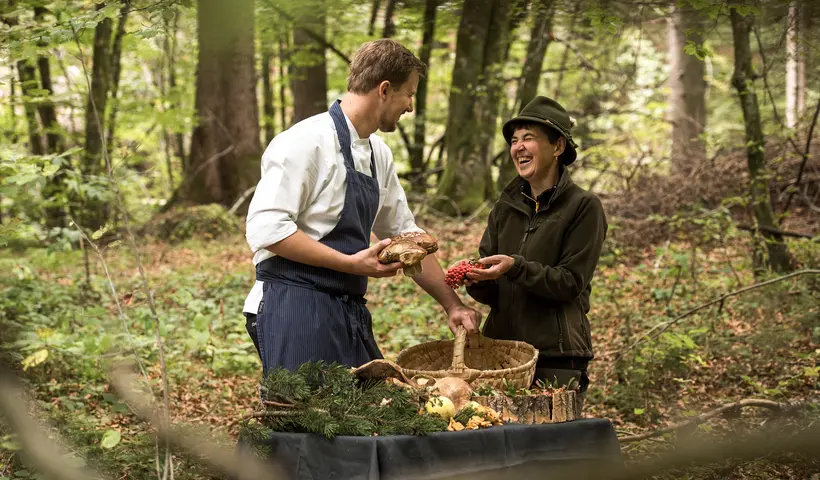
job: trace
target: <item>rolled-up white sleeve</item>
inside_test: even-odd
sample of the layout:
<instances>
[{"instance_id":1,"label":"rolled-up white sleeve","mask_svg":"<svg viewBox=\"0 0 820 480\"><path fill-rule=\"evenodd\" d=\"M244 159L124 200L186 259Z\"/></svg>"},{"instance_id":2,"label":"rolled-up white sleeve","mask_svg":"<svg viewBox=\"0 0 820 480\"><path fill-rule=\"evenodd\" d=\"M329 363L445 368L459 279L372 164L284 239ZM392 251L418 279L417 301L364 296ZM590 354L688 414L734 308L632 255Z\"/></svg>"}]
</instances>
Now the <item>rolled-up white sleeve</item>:
<instances>
[{"instance_id":1,"label":"rolled-up white sleeve","mask_svg":"<svg viewBox=\"0 0 820 480\"><path fill-rule=\"evenodd\" d=\"M380 155L386 155L386 162L380 166L384 170L383 180L381 187L385 196L384 202L375 219L372 232L380 239L391 237L398 234L413 231L422 231L416 224L414 216L408 205L407 199L396 172L392 159L392 154L386 145L382 144L377 147Z\"/></svg>"},{"instance_id":2,"label":"rolled-up white sleeve","mask_svg":"<svg viewBox=\"0 0 820 480\"><path fill-rule=\"evenodd\" d=\"M317 181L319 165L319 146L314 142L308 142L298 139L290 139L286 134L276 138L266 150L262 159L262 177L258 184L250 203L246 223L246 238L249 246L254 253L286 238L296 232L297 228L296 220L307 205Z\"/></svg>"}]
</instances>

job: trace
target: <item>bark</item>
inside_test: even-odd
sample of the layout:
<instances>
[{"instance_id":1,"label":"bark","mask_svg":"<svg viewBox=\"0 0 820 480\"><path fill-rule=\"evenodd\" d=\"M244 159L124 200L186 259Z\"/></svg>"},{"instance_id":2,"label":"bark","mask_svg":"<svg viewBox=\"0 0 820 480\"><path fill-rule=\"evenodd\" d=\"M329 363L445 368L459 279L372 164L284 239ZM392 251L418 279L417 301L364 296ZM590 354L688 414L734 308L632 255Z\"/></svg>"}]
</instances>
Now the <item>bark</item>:
<instances>
[{"instance_id":1,"label":"bark","mask_svg":"<svg viewBox=\"0 0 820 480\"><path fill-rule=\"evenodd\" d=\"M805 33L802 28L800 10L797 0L793 0L789 5L787 21L787 45L786 86L786 104L785 115L787 128L794 128L805 106L805 65L803 53L800 44Z\"/></svg>"},{"instance_id":2,"label":"bark","mask_svg":"<svg viewBox=\"0 0 820 480\"><path fill-rule=\"evenodd\" d=\"M296 52L297 62L291 56L290 74L293 103L293 124L317 114L327 111L327 80L325 52L325 46L312 38L304 29L309 29L322 37L326 36L326 14L324 0L314 0L313 2L302 4L294 22L293 45L291 51Z\"/></svg>"},{"instance_id":3,"label":"bark","mask_svg":"<svg viewBox=\"0 0 820 480\"><path fill-rule=\"evenodd\" d=\"M45 154L43 139L40 129L40 125L37 119L37 109L35 105L31 100L31 92L38 88L35 67L27 60L19 60L16 64L18 72L20 85L22 102L24 107L24 113L28 130L29 140L29 149L35 155L41 155Z\"/></svg>"},{"instance_id":4,"label":"bark","mask_svg":"<svg viewBox=\"0 0 820 480\"><path fill-rule=\"evenodd\" d=\"M170 26L166 24L166 40L165 44L168 73L168 90L172 97L170 108L175 111L179 108L176 102L176 88L177 84L176 77L176 59L179 12L175 7L173 14L173 22ZM188 170L188 158L185 151L184 135L180 130L173 135L173 140L174 154L179 160L184 172ZM170 36L170 41L167 40Z\"/></svg>"},{"instance_id":5,"label":"bark","mask_svg":"<svg viewBox=\"0 0 820 480\"><path fill-rule=\"evenodd\" d=\"M111 56L110 49L112 29L112 22L110 18L106 18L97 25L95 29L91 78L91 84L86 107L85 132L86 130L84 159L81 172L85 175L98 175L103 172L102 161L103 138L105 130L105 113L111 78ZM103 4L98 4L98 9L102 8Z\"/></svg>"},{"instance_id":6,"label":"bark","mask_svg":"<svg viewBox=\"0 0 820 480\"><path fill-rule=\"evenodd\" d=\"M428 80L426 76L419 80L416 97L413 143L409 152L409 158L411 169L411 188L415 191L421 193L425 192L427 185L427 178L423 174L427 167L424 160L424 146L426 142L426 121ZM419 59L425 64L429 65L435 34L436 12L439 0L425 0L422 43L419 55Z\"/></svg>"},{"instance_id":7,"label":"bark","mask_svg":"<svg viewBox=\"0 0 820 480\"><path fill-rule=\"evenodd\" d=\"M263 121L266 145L270 143L275 135L274 122L276 113L274 107L274 98L271 78L272 62L273 54L270 42L264 41L262 44L262 54L261 69L263 96Z\"/></svg>"},{"instance_id":8,"label":"bark","mask_svg":"<svg viewBox=\"0 0 820 480\"><path fill-rule=\"evenodd\" d=\"M683 50L688 40L700 45L703 41L702 35L703 25L699 12L693 8L679 6L668 20L668 39L671 68L669 80L670 89L669 106L669 118L672 125L672 139L671 162L673 171L687 175L704 163L706 155L705 145L701 137L703 133L706 120L706 104L705 100L706 86L704 75L704 62L693 55L688 54Z\"/></svg>"},{"instance_id":9,"label":"bark","mask_svg":"<svg viewBox=\"0 0 820 480\"><path fill-rule=\"evenodd\" d=\"M41 89L48 91L48 97L41 102L38 107L38 111L43 128L46 134L46 141L47 151L52 154L61 152L64 147L59 125L57 121L55 106L51 99L54 93L51 75L49 58L45 56L39 56L37 62L38 70L40 77ZM44 7L34 7L35 19L41 20L46 11ZM39 46L46 46L44 43Z\"/></svg>"},{"instance_id":10,"label":"bark","mask_svg":"<svg viewBox=\"0 0 820 480\"><path fill-rule=\"evenodd\" d=\"M453 71L448 113L447 136L447 164L438 187L438 199L433 206L438 209L449 214L468 214L481 206L486 198L494 196L495 190L490 174L490 150L495 133L498 101L502 79L499 71L509 37L508 10L501 0L466 0L457 34L456 57Z\"/></svg>"},{"instance_id":11,"label":"bark","mask_svg":"<svg viewBox=\"0 0 820 480\"><path fill-rule=\"evenodd\" d=\"M123 0L122 6L120 10L120 16L118 22L117 30L115 34L111 52L111 87L110 100L112 104L107 125L107 149L110 154L114 140L115 124L118 111L118 89L120 80L121 70L122 40L125 34L125 29L130 8L130 0Z\"/></svg>"},{"instance_id":12,"label":"bark","mask_svg":"<svg viewBox=\"0 0 820 480\"><path fill-rule=\"evenodd\" d=\"M17 92L16 94L15 68L15 64L11 63L9 67L9 137L11 143L17 143L18 139L18 136L16 132L17 125L16 102Z\"/></svg>"},{"instance_id":13,"label":"bark","mask_svg":"<svg viewBox=\"0 0 820 480\"><path fill-rule=\"evenodd\" d=\"M280 118L280 122L282 131L286 130L289 126L287 119L287 104L285 76L285 67L288 62L288 52L290 48L288 44L288 34L282 34L279 42L278 63L279 82Z\"/></svg>"},{"instance_id":14,"label":"bark","mask_svg":"<svg viewBox=\"0 0 820 480\"><path fill-rule=\"evenodd\" d=\"M81 164L81 173L86 176L101 176L105 174L105 169L103 165L105 143L104 139L105 131L105 113L111 78L111 54L110 49L112 29L112 22L110 18L104 18L95 28L91 77L91 83L86 106L85 127L85 144L83 160ZM95 230L104 225L106 220L109 216L109 211L106 207L106 203L98 198L88 198L82 206L83 216L83 226L88 229ZM105 4L98 4L96 8L101 9Z\"/></svg>"},{"instance_id":15,"label":"bark","mask_svg":"<svg viewBox=\"0 0 820 480\"><path fill-rule=\"evenodd\" d=\"M386 5L385 12L384 27L382 37L385 38L391 38L395 33L395 25L393 19L395 11L396 4L396 0L388 0Z\"/></svg>"},{"instance_id":16,"label":"bark","mask_svg":"<svg viewBox=\"0 0 820 480\"><path fill-rule=\"evenodd\" d=\"M54 92L51 78L50 63L47 56L39 56L37 62L41 88L48 92L48 96L38 105L38 111L42 125L46 135L46 149L49 154L60 154L64 149L64 144L58 121L54 104L51 100ZM42 195L45 201L44 211L46 226L51 228L67 226L65 209L60 199L67 192L64 184L65 170L72 169L69 159L61 159L62 165L56 174L49 178L43 189ZM46 8L34 7L35 19L41 22L46 12ZM39 45L44 47L48 46L42 41Z\"/></svg>"},{"instance_id":17,"label":"bark","mask_svg":"<svg viewBox=\"0 0 820 480\"><path fill-rule=\"evenodd\" d=\"M555 0L536 0L532 5L534 18L530 33L530 39L528 44L526 57L522 70L521 77L515 102L513 106L513 111L518 111L530 102L537 94L543 63L548 47L551 42L552 19ZM498 187L502 188L517 175L514 165L508 155L504 154L499 168Z\"/></svg>"},{"instance_id":18,"label":"bark","mask_svg":"<svg viewBox=\"0 0 820 480\"><path fill-rule=\"evenodd\" d=\"M781 235L770 232L780 229L773 210L771 195L768 184L764 152L764 144L758 100L754 88L755 73L753 67L749 35L754 18L750 16L742 17L734 7L730 12L733 37L735 70L732 79L732 83L738 94L743 113L746 138L751 200L755 218L761 229L760 235L764 238L767 253L766 264L777 272L786 272L792 270L790 255ZM759 266L763 264L762 246L758 244L755 249L755 263Z\"/></svg>"},{"instance_id":19,"label":"bark","mask_svg":"<svg viewBox=\"0 0 820 480\"><path fill-rule=\"evenodd\" d=\"M375 26L377 18L381 3L381 0L373 0L371 8L371 14L369 22L368 31L368 36L373 36L375 31Z\"/></svg>"},{"instance_id":20,"label":"bark","mask_svg":"<svg viewBox=\"0 0 820 480\"><path fill-rule=\"evenodd\" d=\"M214 203L231 206L244 191L257 183L260 175L258 165L262 150L259 137L258 105L256 95L254 44L254 0L236 0L229 2L218 0L199 0L198 5L197 24L199 47L195 102L198 120L192 136L189 167L180 194L182 200L199 204Z\"/></svg>"}]
</instances>

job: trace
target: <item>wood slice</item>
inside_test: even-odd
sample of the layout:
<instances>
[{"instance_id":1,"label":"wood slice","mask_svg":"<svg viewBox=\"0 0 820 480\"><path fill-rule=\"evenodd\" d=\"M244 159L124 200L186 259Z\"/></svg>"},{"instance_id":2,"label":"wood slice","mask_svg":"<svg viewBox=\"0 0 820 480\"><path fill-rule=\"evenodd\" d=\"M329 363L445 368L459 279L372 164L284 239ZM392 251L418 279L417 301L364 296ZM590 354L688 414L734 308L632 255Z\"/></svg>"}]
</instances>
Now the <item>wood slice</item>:
<instances>
[{"instance_id":1,"label":"wood slice","mask_svg":"<svg viewBox=\"0 0 820 480\"><path fill-rule=\"evenodd\" d=\"M503 395L492 395L494 396L473 397L473 400L482 405L491 408L499 413L502 421L506 423L533 424L550 423L550 408L549 397L542 395L534 395L510 397Z\"/></svg>"},{"instance_id":2,"label":"wood slice","mask_svg":"<svg viewBox=\"0 0 820 480\"><path fill-rule=\"evenodd\" d=\"M567 397L566 392L557 392L553 394L552 423L562 423L567 421Z\"/></svg>"},{"instance_id":3,"label":"wood slice","mask_svg":"<svg viewBox=\"0 0 820 480\"><path fill-rule=\"evenodd\" d=\"M565 393L567 393L567 421L571 421L577 419L576 409L577 405L576 404L576 390L570 390Z\"/></svg>"}]
</instances>

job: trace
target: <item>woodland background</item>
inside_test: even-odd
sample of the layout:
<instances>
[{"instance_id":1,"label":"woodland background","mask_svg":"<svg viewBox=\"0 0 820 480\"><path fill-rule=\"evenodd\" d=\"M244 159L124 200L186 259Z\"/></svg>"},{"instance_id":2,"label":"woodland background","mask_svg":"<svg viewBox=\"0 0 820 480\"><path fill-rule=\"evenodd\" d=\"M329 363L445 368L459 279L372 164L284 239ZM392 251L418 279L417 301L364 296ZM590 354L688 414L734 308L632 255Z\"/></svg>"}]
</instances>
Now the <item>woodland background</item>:
<instances>
[{"instance_id":1,"label":"woodland background","mask_svg":"<svg viewBox=\"0 0 820 480\"><path fill-rule=\"evenodd\" d=\"M255 409L259 361L245 330L240 308L255 276L243 232L247 203L259 177L260 153L275 134L325 108L344 93L348 59L362 42L379 37L397 38L430 66L429 75L420 83L414 113L403 118L399 132L385 135L419 224L439 237L441 264L475 256L486 216L501 187L515 174L499 125L539 93L558 99L571 113L581 154L571 169L574 180L603 199L610 229L593 286L591 319L596 352L586 414L613 420L631 465L717 439L737 441L750 432L769 436L768 450L738 450L666 469L658 478L817 478L817 452L820 337L820 169L817 120L820 109L820 4L812 1L442 0L201 0L67 1L8 0L0 5L0 99L0 336L3 383L0 412L0 479L46 478L31 436L43 431L64 448L53 478L68 478L69 466L94 468L110 478L211 478L204 458L155 440L152 424L138 418L112 385L112 365L125 358L152 390L159 422L195 425L201 435L232 451L240 418ZM372 280L368 297L379 342L388 359L412 344L449 337L443 311L408 278ZM15 405L49 423L38 430L22 429ZM26 392L24 408L14 401L11 372Z\"/></svg>"}]
</instances>

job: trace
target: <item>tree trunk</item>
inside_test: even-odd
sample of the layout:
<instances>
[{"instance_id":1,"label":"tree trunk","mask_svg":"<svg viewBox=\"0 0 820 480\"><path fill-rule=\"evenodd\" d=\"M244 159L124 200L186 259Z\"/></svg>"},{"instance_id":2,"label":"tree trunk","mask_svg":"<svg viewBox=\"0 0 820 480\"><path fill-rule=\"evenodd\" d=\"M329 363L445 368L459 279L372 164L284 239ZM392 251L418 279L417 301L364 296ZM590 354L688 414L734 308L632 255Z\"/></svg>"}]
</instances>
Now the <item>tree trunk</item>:
<instances>
[{"instance_id":1,"label":"tree trunk","mask_svg":"<svg viewBox=\"0 0 820 480\"><path fill-rule=\"evenodd\" d=\"M418 193L426 192L427 179L424 173L427 167L424 161L424 146L426 142L426 109L428 80L426 76L419 80L416 97L414 129L413 143L409 152L409 158L411 169L411 188ZM425 0L422 43L419 55L419 59L424 63L429 66L430 59L435 36L436 12L439 0Z\"/></svg>"},{"instance_id":2,"label":"tree trunk","mask_svg":"<svg viewBox=\"0 0 820 480\"><path fill-rule=\"evenodd\" d=\"M555 0L536 0L532 6L534 10L534 19L531 29L526 58L522 70L521 77L515 102L512 110L517 112L531 101L537 94L544 59L551 40L552 18ZM502 188L517 175L514 165L508 154L503 154L499 169L499 173L497 187Z\"/></svg>"},{"instance_id":3,"label":"tree trunk","mask_svg":"<svg viewBox=\"0 0 820 480\"><path fill-rule=\"evenodd\" d=\"M395 33L395 25L393 19L395 11L396 4L396 0L388 0L385 10L384 28L382 38L391 38Z\"/></svg>"},{"instance_id":4,"label":"tree trunk","mask_svg":"<svg viewBox=\"0 0 820 480\"><path fill-rule=\"evenodd\" d=\"M166 38L164 44L168 76L168 92L171 96L170 110L178 111L178 106L176 102L177 95L176 90L176 54L179 12L178 8L174 8L173 13L173 22L168 26L168 20L164 19L165 25ZM188 158L185 152L184 135L182 131L177 131L172 137L171 141L173 145L174 155L178 158L183 171L188 171Z\"/></svg>"},{"instance_id":5,"label":"tree trunk","mask_svg":"<svg viewBox=\"0 0 820 480\"><path fill-rule=\"evenodd\" d=\"M734 7L730 12L733 36L735 69L732 79L732 83L738 94L743 113L747 143L747 158L750 180L750 193L755 218L765 240L768 266L777 272L784 272L792 270L789 253L781 235L770 233L780 229L772 207L772 201L767 179L764 151L764 140L762 132L759 106L753 83L755 76L749 38L749 34L754 17L750 16L742 17ZM755 258L757 265L761 265L762 247L758 242L755 248Z\"/></svg>"},{"instance_id":6,"label":"tree trunk","mask_svg":"<svg viewBox=\"0 0 820 480\"><path fill-rule=\"evenodd\" d=\"M325 46L312 39L304 29L307 29L323 37L326 35L326 25L324 0L316 0L299 5L300 11L294 23L293 44L291 51L295 53L299 61L291 63L290 74L293 103L293 124L312 116L327 111L327 75L326 71Z\"/></svg>"},{"instance_id":7,"label":"tree trunk","mask_svg":"<svg viewBox=\"0 0 820 480\"><path fill-rule=\"evenodd\" d=\"M120 15L111 53L111 70L112 74L111 83L111 92L110 99L112 103L108 120L107 141L107 152L111 153L114 140L115 124L118 111L118 90L121 72L122 39L125 34L125 29L130 8L130 0L124 0L120 11Z\"/></svg>"},{"instance_id":8,"label":"tree trunk","mask_svg":"<svg viewBox=\"0 0 820 480\"><path fill-rule=\"evenodd\" d=\"M15 63L10 63L9 68L9 139L12 144L17 143L18 139L17 130L16 98L17 96L16 90L15 67Z\"/></svg>"},{"instance_id":9,"label":"tree trunk","mask_svg":"<svg viewBox=\"0 0 820 480\"><path fill-rule=\"evenodd\" d=\"M457 34L456 57L453 71L447 123L447 164L438 187L438 198L433 205L439 210L449 214L468 214L482 205L485 199L494 196L494 186L491 179L489 153L495 134L499 92L502 79L499 71L501 67L509 30L508 11L501 0L466 0Z\"/></svg>"},{"instance_id":10,"label":"tree trunk","mask_svg":"<svg viewBox=\"0 0 820 480\"><path fill-rule=\"evenodd\" d=\"M271 42L266 40L261 43L262 53L261 69L263 88L263 121L266 145L270 143L275 135L274 122L276 113L274 107L273 89L271 79L272 61L273 55Z\"/></svg>"},{"instance_id":11,"label":"tree trunk","mask_svg":"<svg viewBox=\"0 0 820 480\"><path fill-rule=\"evenodd\" d=\"M230 207L247 188L256 184L259 178L259 161L262 150L259 135L258 108L256 94L254 43L254 0L236 0L229 2L218 0L200 0L198 4L197 23L199 47L195 102L199 122L193 131L189 166L181 193L182 200L200 204L216 203Z\"/></svg>"},{"instance_id":12,"label":"tree trunk","mask_svg":"<svg viewBox=\"0 0 820 480\"><path fill-rule=\"evenodd\" d=\"M693 55L687 54L684 50L687 39L699 45L703 42L702 33L703 27L699 13L695 8L679 6L668 20L668 39L671 68L669 80L670 89L669 106L669 118L672 125L672 139L671 162L673 171L681 174L688 175L705 161L705 145L701 137L703 133L706 120L706 104L705 100L706 84L704 76L704 62Z\"/></svg>"},{"instance_id":13,"label":"tree trunk","mask_svg":"<svg viewBox=\"0 0 820 480\"><path fill-rule=\"evenodd\" d=\"M62 136L57 118L54 104L51 100L54 92L52 84L49 59L45 56L39 56L37 62L40 78L41 88L48 92L48 96L38 106L38 111L43 128L46 134L46 149L49 154L60 154L64 148ZM44 211L46 226L52 228L66 226L66 213L63 199L66 192L64 183L65 171L72 169L69 159L64 158L54 161L60 161L61 165L57 173L49 178L41 193L45 201ZM37 21L41 21L46 13L46 9L42 7L34 7L34 14ZM45 42L40 42L40 46L46 48Z\"/></svg>"},{"instance_id":14,"label":"tree trunk","mask_svg":"<svg viewBox=\"0 0 820 480\"><path fill-rule=\"evenodd\" d=\"M280 122L282 131L286 130L290 125L287 121L287 104L285 74L285 68L288 63L288 53L290 49L288 42L288 37L287 32L280 36L278 56L278 70L280 110Z\"/></svg>"},{"instance_id":15,"label":"tree trunk","mask_svg":"<svg viewBox=\"0 0 820 480\"><path fill-rule=\"evenodd\" d=\"M41 155L45 154L45 150L39 124L37 120L37 108L31 100L31 92L39 88L37 84L36 73L34 66L27 60L19 60L16 65L18 72L21 91L21 95L29 136L29 147L31 152L35 155Z\"/></svg>"},{"instance_id":16,"label":"tree trunk","mask_svg":"<svg viewBox=\"0 0 820 480\"><path fill-rule=\"evenodd\" d=\"M375 31L375 26L381 2L380 0L373 0L371 8L371 14L369 22L368 31L368 36L373 36Z\"/></svg>"},{"instance_id":17,"label":"tree trunk","mask_svg":"<svg viewBox=\"0 0 820 480\"><path fill-rule=\"evenodd\" d=\"M37 62L40 78L41 88L48 92L48 97L39 104L38 111L43 128L46 133L46 139L47 151L53 154L60 153L63 149L62 137L57 119L55 107L51 99L54 92L51 77L49 57L43 56L39 56ZM43 7L34 7L35 17L39 22L47 11ZM45 47L46 43L39 46Z\"/></svg>"},{"instance_id":18,"label":"tree trunk","mask_svg":"<svg viewBox=\"0 0 820 480\"><path fill-rule=\"evenodd\" d=\"M802 28L800 9L797 1L793 0L789 5L787 21L787 46L786 83L786 105L785 114L786 128L794 128L803 110L805 102L805 64L801 47L802 39L805 33Z\"/></svg>"}]
</instances>

